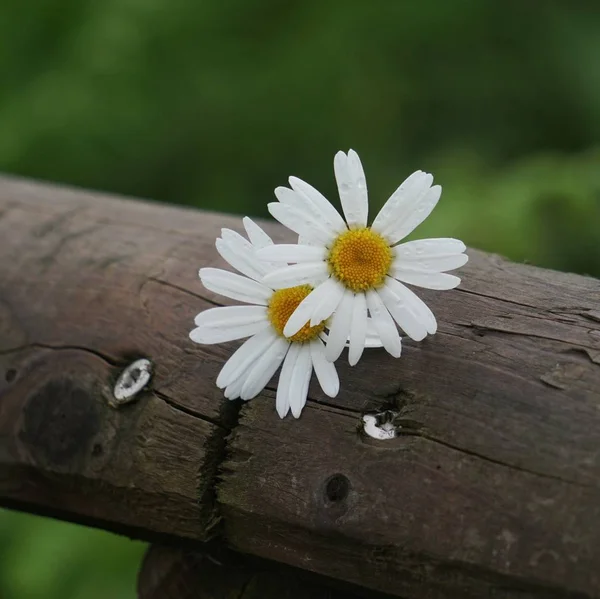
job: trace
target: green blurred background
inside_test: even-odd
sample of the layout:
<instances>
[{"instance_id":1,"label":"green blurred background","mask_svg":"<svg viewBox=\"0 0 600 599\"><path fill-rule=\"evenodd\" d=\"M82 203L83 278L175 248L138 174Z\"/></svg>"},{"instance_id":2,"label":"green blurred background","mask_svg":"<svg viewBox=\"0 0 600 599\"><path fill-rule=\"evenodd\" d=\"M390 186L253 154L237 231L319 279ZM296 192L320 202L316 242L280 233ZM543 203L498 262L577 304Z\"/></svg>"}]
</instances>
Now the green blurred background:
<instances>
[{"instance_id":1,"label":"green blurred background","mask_svg":"<svg viewBox=\"0 0 600 599\"><path fill-rule=\"evenodd\" d=\"M0 12L0 169L11 173L231 212L264 215L274 187L294 173L334 197L332 161L335 150L354 147L364 160L373 205L378 208L404 177L417 168L433 172L446 191L433 217L419 229L419 235L456 235L471 245L539 265L600 276L600 7L596 1L448 0L302 0L102 0L2 0ZM35 517L0 512L0 599L134 598L134 577L144 545L102 533Z\"/></svg>"}]
</instances>

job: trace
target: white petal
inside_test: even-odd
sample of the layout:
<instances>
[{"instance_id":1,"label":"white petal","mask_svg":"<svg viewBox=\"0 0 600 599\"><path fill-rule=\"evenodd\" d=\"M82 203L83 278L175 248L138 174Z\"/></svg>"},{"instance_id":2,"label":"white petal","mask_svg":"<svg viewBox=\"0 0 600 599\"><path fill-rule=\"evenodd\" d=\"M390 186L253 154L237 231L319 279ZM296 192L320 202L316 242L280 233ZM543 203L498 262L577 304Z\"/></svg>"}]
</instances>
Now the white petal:
<instances>
[{"instance_id":1,"label":"white petal","mask_svg":"<svg viewBox=\"0 0 600 599\"><path fill-rule=\"evenodd\" d=\"M329 291L328 280L318 286L302 300L288 320L284 328L284 335L288 337L292 336L298 332L306 323L310 321L312 315L315 310L320 304L322 300Z\"/></svg>"},{"instance_id":2,"label":"white petal","mask_svg":"<svg viewBox=\"0 0 600 599\"><path fill-rule=\"evenodd\" d=\"M260 357L279 337L271 327L269 327L244 342L229 359L221 370L217 378L216 385L221 389L227 387L252 366Z\"/></svg>"},{"instance_id":3,"label":"white petal","mask_svg":"<svg viewBox=\"0 0 600 599\"><path fill-rule=\"evenodd\" d=\"M289 177L289 183L297 194L304 197L314 206L323 220L334 233L338 234L346 229L346 224L341 216L336 209L320 192L310 185L302 180L295 177Z\"/></svg>"},{"instance_id":4,"label":"white petal","mask_svg":"<svg viewBox=\"0 0 600 599\"><path fill-rule=\"evenodd\" d=\"M395 278L406 283L424 288L438 290L448 290L457 287L462 280L457 276L445 273L408 271L407 269L395 268L391 274Z\"/></svg>"},{"instance_id":5,"label":"white petal","mask_svg":"<svg viewBox=\"0 0 600 599\"><path fill-rule=\"evenodd\" d=\"M205 287L211 291L229 298L252 304L267 305L272 293L272 289L261 283L240 275L223 270L214 268L202 268L199 272L200 279Z\"/></svg>"},{"instance_id":6,"label":"white petal","mask_svg":"<svg viewBox=\"0 0 600 599\"><path fill-rule=\"evenodd\" d=\"M255 280L260 280L267 271L259 260L254 255L254 249L250 243L234 231L223 229L222 232L223 238L217 238L215 244L218 253L234 268L246 276Z\"/></svg>"},{"instance_id":7,"label":"white petal","mask_svg":"<svg viewBox=\"0 0 600 599\"><path fill-rule=\"evenodd\" d=\"M325 349L322 341L317 338L310 342L311 357L314 370L323 392L330 397L334 397L338 394L340 386L339 379L334 363L327 360L325 356Z\"/></svg>"},{"instance_id":8,"label":"white petal","mask_svg":"<svg viewBox=\"0 0 600 599\"><path fill-rule=\"evenodd\" d=\"M351 330L353 301L354 295L350 290L345 290L342 298L332 318L327 341L326 352L325 354L327 359L332 362L336 361L342 352Z\"/></svg>"},{"instance_id":9,"label":"white petal","mask_svg":"<svg viewBox=\"0 0 600 599\"><path fill-rule=\"evenodd\" d=\"M367 330L365 342L365 348L379 348L383 347L383 345L379 335L375 329L371 319L373 318L367 317ZM328 338L327 334L325 332L320 335L320 337L325 344ZM349 347L349 338L346 342L345 347Z\"/></svg>"},{"instance_id":10,"label":"white petal","mask_svg":"<svg viewBox=\"0 0 600 599\"><path fill-rule=\"evenodd\" d=\"M298 238L298 244L301 245L308 245L312 246L317 245L321 245L320 243L309 237L304 235L299 235Z\"/></svg>"},{"instance_id":11,"label":"white petal","mask_svg":"<svg viewBox=\"0 0 600 599\"><path fill-rule=\"evenodd\" d=\"M244 217L243 221L248 237L250 240L255 257L257 250L273 245L273 241L271 239L263 230L263 229L248 217ZM280 265L262 260L260 262L264 274L265 274L281 266Z\"/></svg>"},{"instance_id":12,"label":"white petal","mask_svg":"<svg viewBox=\"0 0 600 599\"><path fill-rule=\"evenodd\" d=\"M268 209L272 216L282 224L291 230L312 240L317 241L322 245L327 245L331 243L335 237L334 233L324 228L323 224L313 217L306 208L297 205L291 206L278 202L268 203Z\"/></svg>"},{"instance_id":13,"label":"white petal","mask_svg":"<svg viewBox=\"0 0 600 599\"><path fill-rule=\"evenodd\" d=\"M269 286L273 289L281 289L306 284L311 284L328 273L327 263L323 262L314 262L312 263L305 263L297 264L280 268L266 275L263 279L263 283Z\"/></svg>"},{"instance_id":14,"label":"white petal","mask_svg":"<svg viewBox=\"0 0 600 599\"><path fill-rule=\"evenodd\" d=\"M382 234L391 244L395 244L408 235L427 218L435 207L441 195L442 188L438 185L434 185L423 195L416 199L412 206L409 207L410 213L405 217L392 222L390 226L386 227Z\"/></svg>"},{"instance_id":15,"label":"white petal","mask_svg":"<svg viewBox=\"0 0 600 599\"><path fill-rule=\"evenodd\" d=\"M418 320L424 324L429 334L434 334L437 330L437 322L434 315L428 306L414 292L398 281L388 276L386 283L395 295L403 301Z\"/></svg>"},{"instance_id":16,"label":"white petal","mask_svg":"<svg viewBox=\"0 0 600 599\"><path fill-rule=\"evenodd\" d=\"M287 354L285 358L279 378L276 396L276 409L281 419L287 415L290 408L290 394L291 390L292 376L302 345L298 343L291 343Z\"/></svg>"},{"instance_id":17,"label":"white petal","mask_svg":"<svg viewBox=\"0 0 600 599\"><path fill-rule=\"evenodd\" d=\"M377 232L381 233L393 223L399 220L405 219L409 213L411 206L419 195L426 192L430 187L433 177L422 171L416 171L409 176L394 192L386 202L374 220L371 228Z\"/></svg>"},{"instance_id":18,"label":"white petal","mask_svg":"<svg viewBox=\"0 0 600 599\"><path fill-rule=\"evenodd\" d=\"M322 246L314 246L294 244L277 244L258 250L256 253L257 259L275 262L295 263L312 262L317 262L325 260L327 255L326 249Z\"/></svg>"},{"instance_id":19,"label":"white petal","mask_svg":"<svg viewBox=\"0 0 600 599\"><path fill-rule=\"evenodd\" d=\"M266 232L249 217L243 217L243 224L249 239L255 249L263 248L273 244L272 240Z\"/></svg>"},{"instance_id":20,"label":"white petal","mask_svg":"<svg viewBox=\"0 0 600 599\"><path fill-rule=\"evenodd\" d=\"M224 396L228 399L232 400L240 398L241 392L249 374L260 357L258 353L253 360L249 361L246 365L239 369L237 374L237 378L228 384L224 391Z\"/></svg>"},{"instance_id":21,"label":"white petal","mask_svg":"<svg viewBox=\"0 0 600 599\"><path fill-rule=\"evenodd\" d=\"M274 193L279 202L285 205L289 206L293 206L306 207L308 202L305 198L296 194L291 188L280 186L274 189Z\"/></svg>"},{"instance_id":22,"label":"white petal","mask_svg":"<svg viewBox=\"0 0 600 599\"><path fill-rule=\"evenodd\" d=\"M231 229L225 228L221 228L221 236L224 240L240 249L246 250L250 249L254 250L250 241L249 241L240 234L235 231Z\"/></svg>"},{"instance_id":23,"label":"white petal","mask_svg":"<svg viewBox=\"0 0 600 599\"><path fill-rule=\"evenodd\" d=\"M323 270L320 276L315 276L315 278L309 284L314 288L315 288L322 284L330 278L329 268L328 270Z\"/></svg>"},{"instance_id":24,"label":"white petal","mask_svg":"<svg viewBox=\"0 0 600 599\"><path fill-rule=\"evenodd\" d=\"M238 250L242 250L246 251L250 250L254 251L256 248L253 247L251 242L239 233L231 229L227 228L221 228L221 238L229 244L233 246Z\"/></svg>"},{"instance_id":25,"label":"white petal","mask_svg":"<svg viewBox=\"0 0 600 599\"><path fill-rule=\"evenodd\" d=\"M367 306L371 316L372 323L386 351L396 358L401 355L401 340L395 322L376 291L370 289L366 294Z\"/></svg>"},{"instance_id":26,"label":"white petal","mask_svg":"<svg viewBox=\"0 0 600 599\"><path fill-rule=\"evenodd\" d=\"M373 319L369 317L367 320L367 333L365 343L365 348L380 348L384 346L381 340L380 336L377 332L373 324ZM395 323L393 327L396 327Z\"/></svg>"},{"instance_id":27,"label":"white petal","mask_svg":"<svg viewBox=\"0 0 600 599\"><path fill-rule=\"evenodd\" d=\"M292 413L295 418L299 418L302 410L306 402L310 380L312 373L312 364L310 348L310 344L301 344L298 357L293 369L290 384L289 400Z\"/></svg>"},{"instance_id":28,"label":"white petal","mask_svg":"<svg viewBox=\"0 0 600 599\"><path fill-rule=\"evenodd\" d=\"M394 247L395 258L403 260L418 260L459 255L463 253L466 249L465 245L461 240L450 238L430 238L411 241L400 244Z\"/></svg>"},{"instance_id":29,"label":"white petal","mask_svg":"<svg viewBox=\"0 0 600 599\"><path fill-rule=\"evenodd\" d=\"M214 328L231 325L242 325L255 322L266 321L267 317L267 309L263 306L224 306L205 310L197 315L194 320L195 326L206 326Z\"/></svg>"},{"instance_id":30,"label":"white petal","mask_svg":"<svg viewBox=\"0 0 600 599\"><path fill-rule=\"evenodd\" d=\"M367 307L365 293L359 293L354 296L352 310L352 320L349 338L349 363L352 367L358 362L364 350L367 331Z\"/></svg>"},{"instance_id":31,"label":"white petal","mask_svg":"<svg viewBox=\"0 0 600 599\"><path fill-rule=\"evenodd\" d=\"M368 213L368 199L366 181L363 168L357 153L351 149L347 156L341 151L336 154L334 160L334 170L341 202L345 217L347 222L350 227L365 227L367 223Z\"/></svg>"},{"instance_id":32,"label":"white petal","mask_svg":"<svg viewBox=\"0 0 600 599\"><path fill-rule=\"evenodd\" d=\"M389 277L385 285L377 290L378 293L385 306L401 329L413 340L420 341L426 337L428 331L426 325L418 315L409 306L405 298L398 297L392 290L389 284Z\"/></svg>"},{"instance_id":33,"label":"white petal","mask_svg":"<svg viewBox=\"0 0 600 599\"><path fill-rule=\"evenodd\" d=\"M410 260L396 260L390 272L394 276L394 270L426 273L437 272L442 272L456 269L461 267L468 262L468 256L465 254L454 254L456 255L439 256L435 256Z\"/></svg>"},{"instance_id":34,"label":"white petal","mask_svg":"<svg viewBox=\"0 0 600 599\"><path fill-rule=\"evenodd\" d=\"M330 218L322 210L320 206L313 203L310 197L302 193L295 189L291 189L284 187L279 187L275 189L275 194L280 203L291 209L300 212L314 224L327 233L328 237L332 239L337 235L339 228L333 225ZM290 177L290 184L295 186L297 181L301 181L294 177ZM342 218L342 224L345 229L345 225ZM326 199L326 204L329 204ZM338 217L341 218L338 213Z\"/></svg>"},{"instance_id":35,"label":"white petal","mask_svg":"<svg viewBox=\"0 0 600 599\"><path fill-rule=\"evenodd\" d=\"M281 364L284 359L289 347L289 342L285 339L281 337L277 337L276 341L269 346L269 347L254 364L245 381L240 395L241 399L246 400L252 399L261 392L273 376Z\"/></svg>"},{"instance_id":36,"label":"white petal","mask_svg":"<svg viewBox=\"0 0 600 599\"><path fill-rule=\"evenodd\" d=\"M226 387L224 391L224 395L227 399L234 400L239 398L240 396L243 385L246 379L247 372L245 372Z\"/></svg>"},{"instance_id":37,"label":"white petal","mask_svg":"<svg viewBox=\"0 0 600 599\"><path fill-rule=\"evenodd\" d=\"M242 368L238 372L237 378L228 384L224 390L224 395L227 399L234 400L240 398L241 392L248 375L255 363L259 359L260 355L256 355L254 360L249 362Z\"/></svg>"},{"instance_id":38,"label":"white petal","mask_svg":"<svg viewBox=\"0 0 600 599\"><path fill-rule=\"evenodd\" d=\"M269 325L266 306L231 306L208 309L197 315L194 322L198 328L191 331L189 335L192 341L202 344L212 344L225 342L243 338L253 335Z\"/></svg>"},{"instance_id":39,"label":"white petal","mask_svg":"<svg viewBox=\"0 0 600 599\"><path fill-rule=\"evenodd\" d=\"M315 326L330 317L337 307L341 300L344 293L345 289L341 284L332 277L329 277L320 287L322 290L322 299L316 307L313 312L310 319L310 325Z\"/></svg>"}]
</instances>

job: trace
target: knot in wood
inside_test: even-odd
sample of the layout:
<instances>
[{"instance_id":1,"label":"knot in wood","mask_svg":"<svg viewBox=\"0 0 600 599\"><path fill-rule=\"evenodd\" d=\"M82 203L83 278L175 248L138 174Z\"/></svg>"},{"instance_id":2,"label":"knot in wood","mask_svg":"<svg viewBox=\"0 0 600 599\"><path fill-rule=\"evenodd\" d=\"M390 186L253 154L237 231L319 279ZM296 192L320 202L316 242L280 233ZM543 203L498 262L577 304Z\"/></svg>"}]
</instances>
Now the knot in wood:
<instances>
[{"instance_id":1,"label":"knot in wood","mask_svg":"<svg viewBox=\"0 0 600 599\"><path fill-rule=\"evenodd\" d=\"M66 379L50 380L29 397L24 410L23 426L19 434L20 439L28 448L35 463L44 467L54 467L70 470L77 470L85 461L89 446L100 427L98 410L89 390L75 381Z\"/></svg>"}]
</instances>

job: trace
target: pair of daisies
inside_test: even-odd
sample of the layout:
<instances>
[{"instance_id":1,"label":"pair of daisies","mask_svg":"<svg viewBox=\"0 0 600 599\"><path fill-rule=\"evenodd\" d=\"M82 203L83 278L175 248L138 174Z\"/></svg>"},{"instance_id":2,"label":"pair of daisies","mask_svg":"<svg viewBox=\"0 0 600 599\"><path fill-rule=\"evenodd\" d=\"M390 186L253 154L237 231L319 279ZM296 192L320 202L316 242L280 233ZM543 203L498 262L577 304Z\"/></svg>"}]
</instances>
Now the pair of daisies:
<instances>
[{"instance_id":1,"label":"pair of daisies","mask_svg":"<svg viewBox=\"0 0 600 599\"><path fill-rule=\"evenodd\" d=\"M394 358L401 355L400 329L413 340L420 341L437 330L436 318L426 304L404 284L439 290L453 289L461 282L459 278L446 272L460 267L468 261L463 242L449 238L428 239L399 243L427 218L441 197L441 186L432 184L432 175L418 171L409 176L390 197L372 223L368 226L368 198L365 176L358 154L351 149L347 155L339 151L334 158L334 170L344 218L318 190L298 178L289 177L290 188L279 187L274 191L278 201L267 205L272 216L299 236L296 244L274 244L269 236L249 218L242 219L248 239L227 228L216 241L217 252L240 274L214 268L202 268L199 273L202 283L210 291L241 302L247 305L212 308L199 314L189 338L198 343L213 344L248 338L226 362L216 381L227 398L249 400L261 392L282 364L276 396L276 408L281 419L290 411L298 419L306 401L313 370L325 394L334 398L341 387L334 363L347 346L350 366L357 363L366 347L384 347Z\"/></svg>"}]
</instances>

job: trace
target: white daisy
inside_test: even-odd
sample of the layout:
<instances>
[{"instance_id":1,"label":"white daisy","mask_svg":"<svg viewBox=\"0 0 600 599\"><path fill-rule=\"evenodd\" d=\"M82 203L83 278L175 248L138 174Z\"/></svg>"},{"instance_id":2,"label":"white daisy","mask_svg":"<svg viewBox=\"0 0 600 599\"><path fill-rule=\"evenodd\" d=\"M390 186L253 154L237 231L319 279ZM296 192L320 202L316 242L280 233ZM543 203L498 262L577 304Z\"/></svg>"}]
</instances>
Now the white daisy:
<instances>
[{"instance_id":1,"label":"white daisy","mask_svg":"<svg viewBox=\"0 0 600 599\"><path fill-rule=\"evenodd\" d=\"M427 218L441 197L440 185L432 186L433 175L418 171L409 176L389 198L371 225L367 227L368 199L364 171L357 153L351 149L347 155L339 151L334 158L334 169L345 220L325 197L313 187L298 178L289 177L291 189L279 186L274 192L279 201L268 205L270 213L282 224L299 234L299 245L274 245L257 251L259 258L287 265L265 275L263 282L276 288L303 284L309 281L321 281L292 314L284 328L284 335L293 335L309 320L311 325L331 318L325 356L332 362L339 357L349 336L349 363L355 365L363 353L369 313L384 348L397 358L401 351L400 335L395 323L411 338L418 341L437 330L436 319L428 306L403 283L431 289L444 290L456 287L460 282L459 278L445 272L461 267L468 261L463 241L447 238L418 240L397 244Z\"/></svg>"},{"instance_id":2,"label":"white daisy","mask_svg":"<svg viewBox=\"0 0 600 599\"><path fill-rule=\"evenodd\" d=\"M199 273L201 281L207 289L220 295L252 305L219 307L207 310L197 315L190 337L195 343L214 344L250 337L227 361L217 378L217 387L224 389L226 398L248 400L258 395L283 363L276 395L276 409L282 419L290 409L294 417L298 418L306 402L309 384L313 369L325 394L334 398L339 390L339 380L334 364L325 358L324 344L321 338L325 325L323 320L311 325L306 321L291 335L285 337L283 331L289 317L313 288L305 283L288 288L275 290L260 281L275 268L273 264L259 260L254 256L258 249L272 246L272 239L250 218L244 218L243 222L250 241L230 229L222 229L222 237L216 240L216 247L222 257L242 275L215 268L202 268ZM381 344L371 338L368 342L374 346Z\"/></svg>"}]
</instances>

